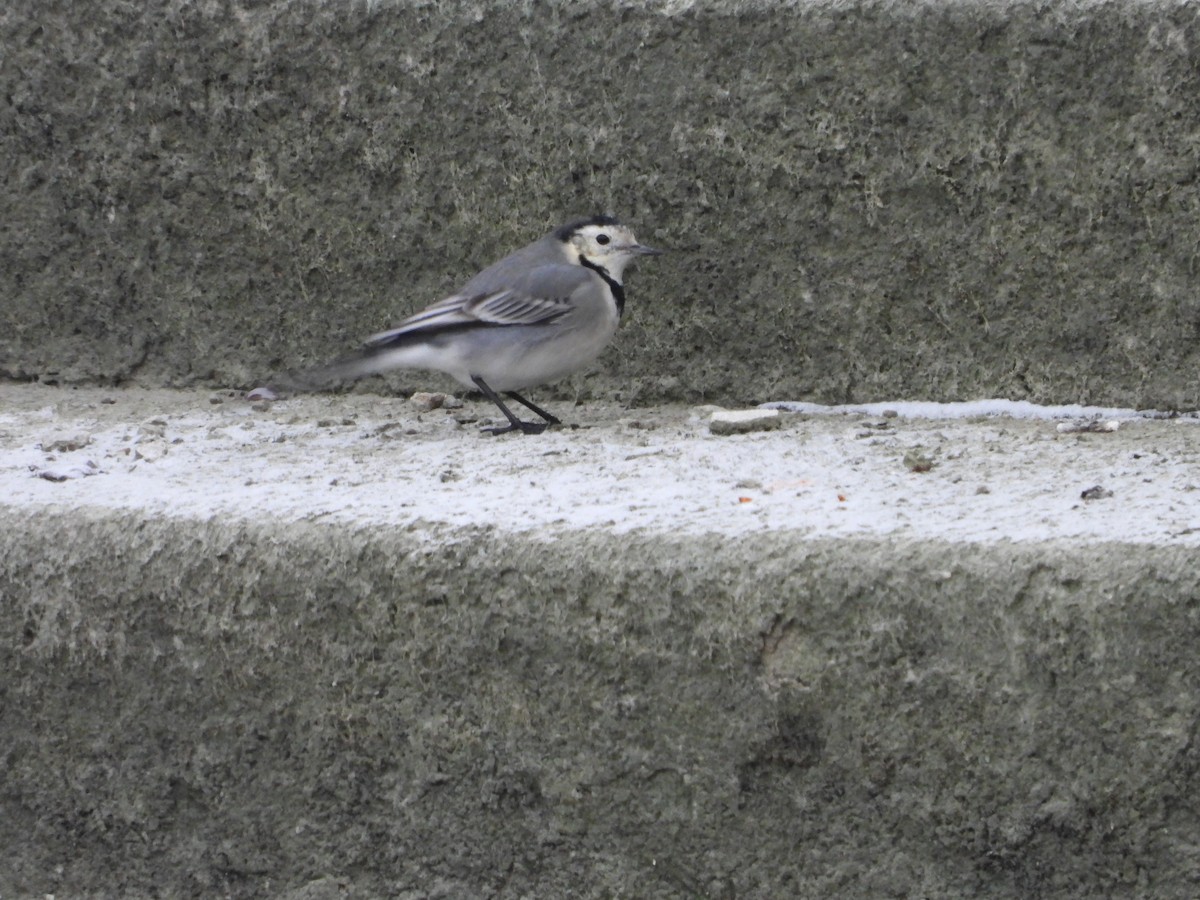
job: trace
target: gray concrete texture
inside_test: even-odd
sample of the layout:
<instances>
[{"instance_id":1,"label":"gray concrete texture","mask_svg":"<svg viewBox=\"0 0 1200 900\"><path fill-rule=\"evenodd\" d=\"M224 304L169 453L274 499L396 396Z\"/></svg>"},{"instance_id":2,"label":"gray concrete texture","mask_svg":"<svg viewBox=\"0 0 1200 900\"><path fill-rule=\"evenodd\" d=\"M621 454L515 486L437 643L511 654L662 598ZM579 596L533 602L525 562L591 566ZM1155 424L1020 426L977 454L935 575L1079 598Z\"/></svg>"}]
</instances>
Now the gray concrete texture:
<instances>
[{"instance_id":1,"label":"gray concrete texture","mask_svg":"<svg viewBox=\"0 0 1200 900\"><path fill-rule=\"evenodd\" d=\"M987 396L1173 408L1199 407L1197 267L1200 73L1195 64L1198 9L1186 3L770 3L248 2L16 2L0 11L0 172L0 375L48 381L251 387L267 373L323 360L451 290L473 271L574 214L612 210L674 255L632 274L629 322L581 395L653 401L960 399Z\"/></svg>"},{"instance_id":2,"label":"gray concrete texture","mask_svg":"<svg viewBox=\"0 0 1200 900\"><path fill-rule=\"evenodd\" d=\"M682 409L627 410L592 401L583 427L498 439L475 434L486 400L448 411L365 395L303 397L266 406L207 392L56 388L0 387L0 897L470 898L1083 897L1195 898L1200 881L1196 836L1200 731L1200 515L1194 422L1127 421L1116 431L1060 433L1053 423L797 417L766 433L717 437ZM905 460L920 447L934 465L912 472ZM45 479L30 471L91 470L94 475ZM1113 495L1087 502L1080 493L1099 480ZM849 537L836 519L877 523Z\"/></svg>"},{"instance_id":3,"label":"gray concrete texture","mask_svg":"<svg viewBox=\"0 0 1200 900\"><path fill-rule=\"evenodd\" d=\"M958 545L839 541L798 543L788 533L679 541L660 534L621 542L586 532L545 541L491 532L365 531L329 526L46 513L0 535L6 566L0 590L23 599L0 607L5 642L2 896L581 897L1195 897L1200 870L1196 841L1199 578L1188 550L1095 545Z\"/></svg>"},{"instance_id":4,"label":"gray concrete texture","mask_svg":"<svg viewBox=\"0 0 1200 900\"><path fill-rule=\"evenodd\" d=\"M2 497L0 514L0 896L395 897L1196 897L1200 876L1197 842L1200 586L1190 528L1172 544L831 538L779 529L706 538L597 528L540 533L249 515L188 516L21 504ZM450 290L474 270L574 214L612 210L671 255L631 273L628 321L594 374L559 393L628 405L683 401L958 399L986 396L1183 409L1199 407L1196 274L1200 159L1200 8L1180 3L747 3L13 2L0 12L0 377L49 383L250 387L272 372L321 361ZM511 467L538 465L539 444L513 441ZM1192 522L1189 486L1170 497L1174 516ZM365 450L352 444L340 464L356 467ZM443 387L409 375L391 387ZM23 444L0 414L0 439Z\"/></svg>"}]
</instances>

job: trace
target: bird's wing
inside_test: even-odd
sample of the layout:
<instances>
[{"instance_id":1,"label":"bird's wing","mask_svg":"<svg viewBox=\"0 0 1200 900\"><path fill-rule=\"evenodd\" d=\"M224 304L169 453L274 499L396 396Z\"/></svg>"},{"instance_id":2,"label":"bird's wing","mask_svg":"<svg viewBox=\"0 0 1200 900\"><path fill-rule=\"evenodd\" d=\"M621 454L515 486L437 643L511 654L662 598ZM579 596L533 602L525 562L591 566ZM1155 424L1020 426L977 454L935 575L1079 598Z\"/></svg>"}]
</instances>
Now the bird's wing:
<instances>
[{"instance_id":1,"label":"bird's wing","mask_svg":"<svg viewBox=\"0 0 1200 900\"><path fill-rule=\"evenodd\" d=\"M385 345L399 338L417 333L434 333L446 329L472 325L489 326L532 325L547 324L572 310L571 294L587 282L591 274L581 267L572 265L551 265L534 269L508 287L492 291L452 295L401 322L398 326L371 336L364 343L370 347Z\"/></svg>"}]
</instances>

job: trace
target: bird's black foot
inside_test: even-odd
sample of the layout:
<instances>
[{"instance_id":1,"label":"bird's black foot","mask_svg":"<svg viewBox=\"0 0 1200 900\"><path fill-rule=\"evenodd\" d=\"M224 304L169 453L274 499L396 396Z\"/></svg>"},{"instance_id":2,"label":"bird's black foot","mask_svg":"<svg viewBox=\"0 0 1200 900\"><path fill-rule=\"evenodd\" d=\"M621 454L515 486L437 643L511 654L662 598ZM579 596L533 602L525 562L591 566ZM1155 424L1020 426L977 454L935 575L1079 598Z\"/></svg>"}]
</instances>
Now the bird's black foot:
<instances>
[{"instance_id":1,"label":"bird's black foot","mask_svg":"<svg viewBox=\"0 0 1200 900\"><path fill-rule=\"evenodd\" d=\"M530 423L518 419L486 382L479 376L472 376L473 381L485 396L497 406L509 421L509 425L485 428L484 431L494 435L506 434L515 431L519 431L525 434L540 434L550 425L562 424L558 419L530 402L515 392L506 392L509 397L516 400L546 420L544 423Z\"/></svg>"},{"instance_id":2,"label":"bird's black foot","mask_svg":"<svg viewBox=\"0 0 1200 900\"><path fill-rule=\"evenodd\" d=\"M561 424L561 420L555 416L533 403L514 391L507 391L506 395L520 403L538 415L551 425L557 425Z\"/></svg>"},{"instance_id":3,"label":"bird's black foot","mask_svg":"<svg viewBox=\"0 0 1200 900\"><path fill-rule=\"evenodd\" d=\"M518 431L525 434L539 434L545 431L548 426L548 423L534 423L517 420L505 426L490 427L482 429L485 432L494 435L500 435Z\"/></svg>"}]
</instances>

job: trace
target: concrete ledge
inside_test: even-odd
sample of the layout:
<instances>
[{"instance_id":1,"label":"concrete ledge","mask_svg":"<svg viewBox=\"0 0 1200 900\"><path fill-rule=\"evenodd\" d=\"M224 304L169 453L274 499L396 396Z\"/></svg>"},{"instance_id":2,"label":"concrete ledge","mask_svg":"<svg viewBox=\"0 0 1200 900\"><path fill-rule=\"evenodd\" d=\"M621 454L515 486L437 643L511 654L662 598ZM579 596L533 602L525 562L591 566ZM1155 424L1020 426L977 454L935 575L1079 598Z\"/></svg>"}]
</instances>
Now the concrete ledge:
<instances>
[{"instance_id":1,"label":"concrete ledge","mask_svg":"<svg viewBox=\"0 0 1200 900\"><path fill-rule=\"evenodd\" d=\"M0 377L60 384L256 385L268 372L324 359L451 289L475 269L571 215L609 209L675 254L630 277L630 318L596 374L559 389L579 427L532 441L477 438L481 407L429 411L363 394L251 408L227 394L0 388L0 896L473 897L1196 896L1198 521L1193 424L1134 422L1112 433L1060 435L1050 424L789 417L770 433L713 437L692 408L638 403L1001 397L1185 409L1200 407L1196 235L1197 16L1187 3L971 4L197 3L17 5L1 13ZM436 387L417 375L392 387Z\"/></svg>"},{"instance_id":2,"label":"concrete ledge","mask_svg":"<svg viewBox=\"0 0 1200 900\"><path fill-rule=\"evenodd\" d=\"M252 386L272 371L324 360L454 288L478 268L575 214L612 210L675 254L631 278L629 321L583 397L753 403L782 396L836 402L900 398L967 399L983 396L1183 409L1200 407L1196 240L1200 228L1194 124L1200 117L1196 13L1189 3L796 3L224 2L188 3L15 5L0 17L4 188L0 188L0 376L58 382Z\"/></svg>"},{"instance_id":3,"label":"concrete ledge","mask_svg":"<svg viewBox=\"0 0 1200 900\"><path fill-rule=\"evenodd\" d=\"M684 411L646 410L634 421L592 405L575 411L588 427L533 439L481 439L452 420L476 409L417 414L411 405L368 397L312 398L255 410L220 396L9 388L4 396L0 598L4 788L0 795L0 895L223 894L234 896L1035 896L1192 895L1199 875L1190 805L1197 789L1199 532L1170 522L1197 515L1182 454L1193 426L1149 421L1110 433L1058 436L1051 423L902 423L867 437L873 420L809 418L764 434L711 438ZM946 500L932 485L975 470L992 485L987 496L962 483L962 497L994 498L1041 472L1039 514L1080 532L1073 541L1013 541L890 527L885 508L857 539L792 528L691 526L690 495L663 493L662 444L681 448L673 476L683 485L717 471L685 462L697 443L733 476L791 443L815 454L830 483L894 463L899 481L890 498L917 524ZM544 501L535 488L510 495L514 520L471 528L455 523L457 496L484 489L476 471L434 482L446 512L439 522L403 508L455 441L501 478L504 458L516 483L535 481L549 460L591 471L614 496L656 498L658 526L528 524ZM762 487L713 484L732 516L772 502ZM50 483L32 470L90 454L103 474ZM904 472L903 443L947 438L931 472ZM1126 520L1135 541L1096 540L1079 522L1103 515ZM1150 477L1178 490L1151 514L1130 497ZM1113 497L1090 505L1074 488L1108 465ZM82 449L39 449L30 437L60 432L90 437ZM355 519L328 505L351 477L363 512ZM309 492L307 511L289 505L284 468ZM1063 462L1038 468L1015 454L1023 443ZM241 485L246 505L194 510ZM840 464L826 464L822 436L841 442ZM1058 506L1054 486L1072 478L1072 506ZM604 469L592 454L647 467ZM1136 537L1140 526L1165 528L1153 545ZM161 436L166 453L133 458ZM973 456L971 435L995 448ZM390 521L370 498L392 501ZM804 487L779 492L801 504ZM867 502L863 483L846 500Z\"/></svg>"}]
</instances>

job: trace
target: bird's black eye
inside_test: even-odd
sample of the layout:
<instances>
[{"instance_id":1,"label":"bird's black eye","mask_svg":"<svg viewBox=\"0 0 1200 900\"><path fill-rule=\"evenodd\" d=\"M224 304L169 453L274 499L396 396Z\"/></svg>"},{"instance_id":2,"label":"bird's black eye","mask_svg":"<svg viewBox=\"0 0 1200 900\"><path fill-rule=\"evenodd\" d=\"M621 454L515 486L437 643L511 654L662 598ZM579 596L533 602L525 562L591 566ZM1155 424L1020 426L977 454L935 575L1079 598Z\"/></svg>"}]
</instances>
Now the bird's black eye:
<instances>
[{"instance_id":1,"label":"bird's black eye","mask_svg":"<svg viewBox=\"0 0 1200 900\"><path fill-rule=\"evenodd\" d=\"M609 244L611 239L607 234L602 233L597 235L595 239L597 243L603 246Z\"/></svg>"}]
</instances>

